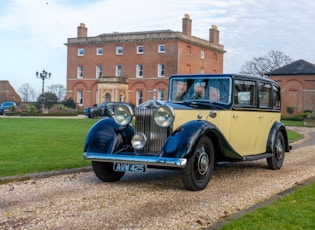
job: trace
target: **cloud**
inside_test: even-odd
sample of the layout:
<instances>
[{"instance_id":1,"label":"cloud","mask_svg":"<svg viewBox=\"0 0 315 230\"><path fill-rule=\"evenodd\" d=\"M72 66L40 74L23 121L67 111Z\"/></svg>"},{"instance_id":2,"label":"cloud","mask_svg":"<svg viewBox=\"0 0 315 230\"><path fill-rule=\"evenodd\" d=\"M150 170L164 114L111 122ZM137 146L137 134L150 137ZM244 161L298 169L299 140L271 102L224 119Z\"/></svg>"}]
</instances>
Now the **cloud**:
<instances>
[{"instance_id":1,"label":"cloud","mask_svg":"<svg viewBox=\"0 0 315 230\"><path fill-rule=\"evenodd\" d=\"M226 52L224 58L224 72L239 72L244 63L256 56L263 56L271 50L280 50L294 59L304 59L315 64L314 36L315 32L313 8L315 10L315 2L307 0L294 1L280 0L264 0L260 1L252 0L213 0L209 1L199 0L152 0L148 1L138 0L96 0L92 1L76 0L11 0L0 3L0 30L3 35L1 48L4 55L9 57L10 62L1 64L2 74L1 79L6 79L10 75L10 81L14 82L15 88L27 82L34 82L34 72L44 67L52 72L52 81L65 85L66 77L66 43L68 38L77 36L77 27L82 21L88 28L88 36L96 36L103 33L110 33L114 31L127 32L167 29L182 31L182 18L187 12L193 21L192 28L192 35L208 40L211 25L217 25L220 32L220 42L224 45ZM25 76L21 83L21 69ZM20 66L17 72L16 63Z\"/></svg>"}]
</instances>

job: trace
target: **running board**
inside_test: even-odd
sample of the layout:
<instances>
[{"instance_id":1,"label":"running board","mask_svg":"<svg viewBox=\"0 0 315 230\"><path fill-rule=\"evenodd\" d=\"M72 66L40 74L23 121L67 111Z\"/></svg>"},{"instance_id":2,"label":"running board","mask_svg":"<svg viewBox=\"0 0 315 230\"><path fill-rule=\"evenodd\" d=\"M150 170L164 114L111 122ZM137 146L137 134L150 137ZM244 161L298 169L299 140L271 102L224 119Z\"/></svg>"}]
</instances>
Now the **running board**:
<instances>
[{"instance_id":1,"label":"running board","mask_svg":"<svg viewBox=\"0 0 315 230\"><path fill-rule=\"evenodd\" d=\"M255 155L247 156L243 157L243 161L254 161L266 158L269 158L273 156L275 154L271 153L265 153L263 154Z\"/></svg>"}]
</instances>

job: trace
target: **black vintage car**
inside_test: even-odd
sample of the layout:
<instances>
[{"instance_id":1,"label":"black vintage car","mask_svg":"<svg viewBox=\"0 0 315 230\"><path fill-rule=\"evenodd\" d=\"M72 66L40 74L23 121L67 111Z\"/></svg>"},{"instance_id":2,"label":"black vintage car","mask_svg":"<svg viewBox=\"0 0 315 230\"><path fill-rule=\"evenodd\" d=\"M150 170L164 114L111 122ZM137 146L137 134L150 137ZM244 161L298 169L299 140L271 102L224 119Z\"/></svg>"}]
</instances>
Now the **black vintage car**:
<instances>
[{"instance_id":1,"label":"black vintage car","mask_svg":"<svg viewBox=\"0 0 315 230\"><path fill-rule=\"evenodd\" d=\"M96 105L92 107L88 107L84 109L84 115L88 116L90 118L106 117L110 116L110 111L108 110L112 110L112 111L122 102L105 102L103 103L102 103L97 106Z\"/></svg>"},{"instance_id":2,"label":"black vintage car","mask_svg":"<svg viewBox=\"0 0 315 230\"><path fill-rule=\"evenodd\" d=\"M150 100L136 107L135 111L127 104L121 104L115 108L113 116L105 118L97 122L90 130L86 138L84 153L85 159L92 161L93 170L99 179L106 182L118 181L127 171L144 172L150 167L161 168L171 168L180 170L184 186L189 190L201 190L205 188L210 180L215 164L222 162L251 161L265 158L269 169L277 170L281 168L284 161L285 152L289 152L291 148L288 143L286 128L280 121L281 113L281 90L277 83L269 79L239 75L218 74L212 75L202 74L204 75L174 75L170 77L168 101ZM135 125L131 124L134 119Z\"/></svg>"}]
</instances>

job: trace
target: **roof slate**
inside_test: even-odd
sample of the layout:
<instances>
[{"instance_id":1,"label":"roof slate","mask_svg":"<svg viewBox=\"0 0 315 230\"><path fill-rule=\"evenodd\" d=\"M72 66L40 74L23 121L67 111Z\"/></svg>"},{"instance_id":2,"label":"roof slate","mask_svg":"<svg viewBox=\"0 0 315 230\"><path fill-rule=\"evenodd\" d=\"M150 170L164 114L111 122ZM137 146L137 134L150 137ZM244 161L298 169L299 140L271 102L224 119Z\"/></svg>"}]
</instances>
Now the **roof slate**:
<instances>
[{"instance_id":1,"label":"roof slate","mask_svg":"<svg viewBox=\"0 0 315 230\"><path fill-rule=\"evenodd\" d=\"M315 74L315 65L304 60L300 59L289 64L274 70L266 74L267 76L276 75L304 75Z\"/></svg>"}]
</instances>

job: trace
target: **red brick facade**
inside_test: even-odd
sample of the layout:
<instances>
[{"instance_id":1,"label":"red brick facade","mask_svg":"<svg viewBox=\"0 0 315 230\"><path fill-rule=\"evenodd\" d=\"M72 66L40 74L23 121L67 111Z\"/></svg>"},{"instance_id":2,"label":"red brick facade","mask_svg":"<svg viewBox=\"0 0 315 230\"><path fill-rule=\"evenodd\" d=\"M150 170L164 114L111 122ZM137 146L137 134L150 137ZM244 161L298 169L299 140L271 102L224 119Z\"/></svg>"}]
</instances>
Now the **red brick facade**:
<instances>
[{"instance_id":1,"label":"red brick facade","mask_svg":"<svg viewBox=\"0 0 315 230\"><path fill-rule=\"evenodd\" d=\"M191 36L191 20L187 14L183 19L183 32L176 32L169 30L123 33L116 33L104 34L94 37L87 37L87 29L82 22L78 28L78 38L68 38L67 69L67 98L72 98L82 106L86 107L106 101L125 101L135 105L152 98L154 88L159 91L158 95L159 99L167 99L168 91L168 77L173 74L204 73L223 73L223 61L224 47L219 44L219 32L215 25L209 30L209 41ZM79 74L83 68L83 75ZM97 50L103 51L97 54ZM117 51L121 48L121 52Z\"/></svg>"},{"instance_id":2,"label":"red brick facade","mask_svg":"<svg viewBox=\"0 0 315 230\"><path fill-rule=\"evenodd\" d=\"M315 111L315 65L314 65L303 60L299 60L279 69L267 74L269 78L276 81L280 85L282 93L282 97L281 101L282 107L281 112L285 115L289 115L286 108L291 107L295 109L292 115L296 115L300 114L306 110Z\"/></svg>"},{"instance_id":3,"label":"red brick facade","mask_svg":"<svg viewBox=\"0 0 315 230\"><path fill-rule=\"evenodd\" d=\"M17 102L21 102L21 98L20 97L16 92L15 90L7 80L2 80L4 81L0 81L0 104L5 101Z\"/></svg>"}]
</instances>

